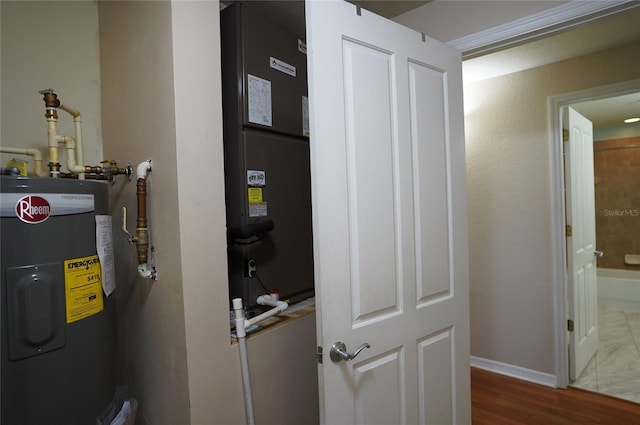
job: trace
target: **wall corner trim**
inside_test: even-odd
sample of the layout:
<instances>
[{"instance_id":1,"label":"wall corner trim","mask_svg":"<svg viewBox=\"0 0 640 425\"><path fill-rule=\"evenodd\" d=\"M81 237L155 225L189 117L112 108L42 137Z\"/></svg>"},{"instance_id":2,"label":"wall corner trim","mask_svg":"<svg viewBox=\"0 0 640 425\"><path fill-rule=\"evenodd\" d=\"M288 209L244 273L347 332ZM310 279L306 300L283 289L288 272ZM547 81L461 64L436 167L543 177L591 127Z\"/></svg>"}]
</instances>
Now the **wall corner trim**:
<instances>
[{"instance_id":1,"label":"wall corner trim","mask_svg":"<svg viewBox=\"0 0 640 425\"><path fill-rule=\"evenodd\" d=\"M469 59L544 37L573 27L640 6L640 2L627 0L612 0L610 1L572 1L529 16L453 40L446 43L462 51L462 59Z\"/></svg>"},{"instance_id":2,"label":"wall corner trim","mask_svg":"<svg viewBox=\"0 0 640 425\"><path fill-rule=\"evenodd\" d=\"M481 369L534 383L550 387L557 388L556 381L556 377L552 374L545 373L530 369L479 357L471 356L470 359L471 366Z\"/></svg>"}]
</instances>

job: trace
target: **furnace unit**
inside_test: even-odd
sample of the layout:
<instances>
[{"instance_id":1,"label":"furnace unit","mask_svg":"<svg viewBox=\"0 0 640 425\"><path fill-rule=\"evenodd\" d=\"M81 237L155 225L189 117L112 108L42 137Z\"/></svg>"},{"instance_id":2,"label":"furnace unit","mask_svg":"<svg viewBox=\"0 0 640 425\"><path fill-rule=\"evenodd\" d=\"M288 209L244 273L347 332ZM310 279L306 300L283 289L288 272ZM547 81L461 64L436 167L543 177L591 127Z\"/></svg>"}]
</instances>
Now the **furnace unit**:
<instances>
[{"instance_id":1,"label":"furnace unit","mask_svg":"<svg viewBox=\"0 0 640 425\"><path fill-rule=\"evenodd\" d=\"M256 307L256 298L270 289L278 290L281 299L296 302L314 295L309 149L306 47L303 34L296 34L269 17L253 4L233 4L221 12L226 210L228 233L229 286L231 298L240 297L250 309Z\"/></svg>"}]
</instances>

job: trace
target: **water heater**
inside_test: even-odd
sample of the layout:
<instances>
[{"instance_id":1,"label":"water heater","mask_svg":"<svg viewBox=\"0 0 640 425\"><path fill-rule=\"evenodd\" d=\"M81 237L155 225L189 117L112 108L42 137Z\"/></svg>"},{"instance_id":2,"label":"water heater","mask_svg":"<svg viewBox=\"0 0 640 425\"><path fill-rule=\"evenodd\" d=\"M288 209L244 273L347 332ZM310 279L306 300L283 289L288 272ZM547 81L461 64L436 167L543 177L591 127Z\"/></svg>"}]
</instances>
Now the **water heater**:
<instances>
[{"instance_id":1,"label":"water heater","mask_svg":"<svg viewBox=\"0 0 640 425\"><path fill-rule=\"evenodd\" d=\"M101 273L96 244L96 215L108 214L107 183L83 180L0 176L1 272L0 302L1 358L1 423L8 425L81 425L92 424L109 403L113 395L115 383L115 315L113 295L107 299L101 287Z\"/></svg>"}]
</instances>

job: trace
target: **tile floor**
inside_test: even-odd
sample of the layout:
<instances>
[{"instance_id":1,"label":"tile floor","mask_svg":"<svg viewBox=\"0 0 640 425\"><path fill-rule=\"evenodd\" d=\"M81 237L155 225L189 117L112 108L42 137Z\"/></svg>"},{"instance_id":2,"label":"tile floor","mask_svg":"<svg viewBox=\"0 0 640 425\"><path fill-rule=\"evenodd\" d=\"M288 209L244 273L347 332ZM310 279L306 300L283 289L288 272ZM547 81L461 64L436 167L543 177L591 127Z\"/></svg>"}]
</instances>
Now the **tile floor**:
<instances>
[{"instance_id":1,"label":"tile floor","mask_svg":"<svg viewBox=\"0 0 640 425\"><path fill-rule=\"evenodd\" d=\"M596 354L578 380L571 384L577 387L613 396L640 403L640 312L629 312L612 309L600 309L598 318L599 332L599 346Z\"/></svg>"}]
</instances>

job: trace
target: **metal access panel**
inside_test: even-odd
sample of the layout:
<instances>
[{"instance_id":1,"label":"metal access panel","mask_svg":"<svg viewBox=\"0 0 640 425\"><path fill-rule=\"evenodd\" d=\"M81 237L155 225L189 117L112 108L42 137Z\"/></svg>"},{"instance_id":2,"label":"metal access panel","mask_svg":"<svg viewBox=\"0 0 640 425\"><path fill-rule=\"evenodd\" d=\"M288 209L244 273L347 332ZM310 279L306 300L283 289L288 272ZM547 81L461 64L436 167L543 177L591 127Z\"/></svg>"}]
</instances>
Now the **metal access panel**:
<instances>
[{"instance_id":1,"label":"metal access panel","mask_svg":"<svg viewBox=\"0 0 640 425\"><path fill-rule=\"evenodd\" d=\"M313 296L314 290L312 238L309 147L306 139L288 137L248 129L242 133L243 159L243 172L236 184L237 190L227 195L239 198L235 203L237 210L227 210L236 220L229 221L234 225L272 220L275 226L262 240L248 244L234 244L232 240L229 251L231 297L241 296L250 307L256 306L255 299L266 292L265 287L278 290L282 299L288 299L294 302ZM250 277L247 269L249 260L255 261L256 277ZM264 177L260 182L252 182L250 177L254 172Z\"/></svg>"},{"instance_id":2,"label":"metal access panel","mask_svg":"<svg viewBox=\"0 0 640 425\"><path fill-rule=\"evenodd\" d=\"M0 419L2 424L37 425L82 425L94 423L113 397L115 385L115 306L113 297L104 297L101 288L89 285L97 274L96 229L95 214L108 214L107 184L102 182L64 179L14 177L2 176L0 181L1 273L0 300L1 408Z\"/></svg>"},{"instance_id":3,"label":"metal access panel","mask_svg":"<svg viewBox=\"0 0 640 425\"><path fill-rule=\"evenodd\" d=\"M306 46L304 40L304 34L297 34L290 28L268 16L251 2L244 4L236 3L221 11L221 38L222 46L224 106L225 114L237 127L249 127L301 137L309 135L308 119Z\"/></svg>"}]
</instances>

